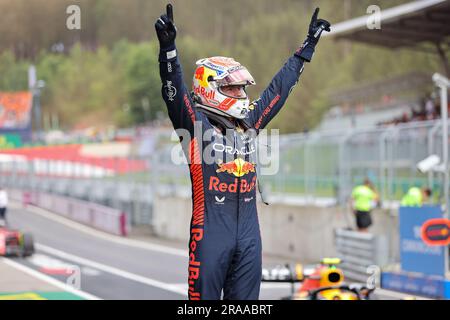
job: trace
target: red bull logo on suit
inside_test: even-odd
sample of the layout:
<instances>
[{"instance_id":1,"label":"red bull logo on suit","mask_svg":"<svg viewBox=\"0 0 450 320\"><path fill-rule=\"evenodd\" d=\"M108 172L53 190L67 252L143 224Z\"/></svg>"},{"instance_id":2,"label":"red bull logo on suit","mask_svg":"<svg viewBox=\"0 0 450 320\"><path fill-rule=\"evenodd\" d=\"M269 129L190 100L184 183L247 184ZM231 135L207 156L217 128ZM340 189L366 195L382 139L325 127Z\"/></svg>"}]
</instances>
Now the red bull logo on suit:
<instances>
[{"instance_id":1,"label":"red bull logo on suit","mask_svg":"<svg viewBox=\"0 0 450 320\"><path fill-rule=\"evenodd\" d=\"M238 177L244 176L250 172L255 172L255 164L253 163L248 162L240 158L239 158L232 161L225 163L223 163L219 164L219 168L215 171L219 173L222 172L226 172L230 174L232 174Z\"/></svg>"}]
</instances>

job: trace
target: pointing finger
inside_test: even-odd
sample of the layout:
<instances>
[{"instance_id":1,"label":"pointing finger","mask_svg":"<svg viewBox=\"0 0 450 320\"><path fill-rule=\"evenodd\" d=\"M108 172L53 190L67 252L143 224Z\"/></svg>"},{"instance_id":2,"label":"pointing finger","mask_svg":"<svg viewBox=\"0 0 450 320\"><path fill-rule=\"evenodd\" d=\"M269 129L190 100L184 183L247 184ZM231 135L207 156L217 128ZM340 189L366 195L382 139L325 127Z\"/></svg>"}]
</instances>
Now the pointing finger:
<instances>
[{"instance_id":1,"label":"pointing finger","mask_svg":"<svg viewBox=\"0 0 450 320\"><path fill-rule=\"evenodd\" d=\"M314 12L313 16L312 17L312 21L318 20L317 19L317 17L319 12L319 8L317 7Z\"/></svg>"},{"instance_id":2,"label":"pointing finger","mask_svg":"<svg viewBox=\"0 0 450 320\"><path fill-rule=\"evenodd\" d=\"M169 4L171 3L167 4L166 9L167 15L170 21L172 22L174 21L173 18L173 8L171 4Z\"/></svg>"}]
</instances>

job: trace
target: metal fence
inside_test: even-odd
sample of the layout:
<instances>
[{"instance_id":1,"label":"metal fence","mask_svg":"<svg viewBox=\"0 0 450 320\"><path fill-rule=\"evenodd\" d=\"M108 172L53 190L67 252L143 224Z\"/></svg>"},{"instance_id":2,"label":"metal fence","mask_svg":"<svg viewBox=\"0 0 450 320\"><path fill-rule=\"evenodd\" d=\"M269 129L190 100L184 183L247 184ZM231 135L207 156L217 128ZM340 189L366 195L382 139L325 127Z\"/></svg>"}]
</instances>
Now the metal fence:
<instances>
[{"instance_id":1,"label":"metal fence","mask_svg":"<svg viewBox=\"0 0 450 320\"><path fill-rule=\"evenodd\" d=\"M382 201L399 200L412 185L428 186L434 190L434 201L439 201L442 193L442 177L432 172L425 174L418 171L416 164L431 154L437 154L442 160L442 127L439 121L431 121L402 124L385 128L376 128L368 130L362 129L344 132L322 132L307 134L282 136L280 146L281 170L276 176L262 177L263 182L270 184L272 190L276 192L292 192L314 197L332 197L337 199L339 203L344 203L349 196L352 188L366 177L372 180L380 194Z\"/></svg>"},{"instance_id":2,"label":"metal fence","mask_svg":"<svg viewBox=\"0 0 450 320\"><path fill-rule=\"evenodd\" d=\"M434 202L440 201L442 185L442 177L432 172L425 174L417 171L416 164L431 154L435 154L442 158L442 127L440 121L429 121L425 122L415 122L388 127L334 132L316 132L305 134L282 135L279 140L279 152L271 150L272 154L278 158L280 165L275 175L260 175L259 179L263 187L270 193L277 193L297 195L304 197L337 199L338 203L344 203L349 196L352 188L366 177L370 178L378 190L383 201L399 200L412 185L428 186L434 190ZM185 166L175 166L171 164L170 155L172 151L171 147L167 147L162 151L157 152L154 163L160 182L169 181L176 185L184 185L189 184L187 177L188 172ZM259 148L265 148L265 144L258 144Z\"/></svg>"},{"instance_id":3,"label":"metal fence","mask_svg":"<svg viewBox=\"0 0 450 320\"><path fill-rule=\"evenodd\" d=\"M339 229L335 229L335 242L338 255L342 260L341 268L345 273L348 278L363 282L366 282L369 276L369 272L372 267L385 267L388 263L388 255L385 253L389 252L387 238L383 235L376 235L368 233L363 233L349 230Z\"/></svg>"},{"instance_id":4,"label":"metal fence","mask_svg":"<svg viewBox=\"0 0 450 320\"><path fill-rule=\"evenodd\" d=\"M279 153L271 149L272 155L278 157L280 165L276 175L260 175L261 184L268 193L277 194L287 194L300 197L336 199L337 203L343 204L348 199L352 188L366 177L370 178L379 192L383 201L399 200L411 185L428 186L434 190L434 202L442 201L442 177L434 173L420 173L416 168L416 163L433 153L442 158L442 127L440 121L406 123L386 128L333 132L314 132L306 134L282 135L279 140ZM156 141L143 156L134 155L127 160L142 161L148 164L144 171L115 170L114 166L106 170L94 170L95 174L86 174L89 170L71 165L70 170L59 169L64 174L55 174L55 168L70 164L70 161L37 160L27 161L17 158L6 160L0 158L0 184L12 188L40 190L78 198L114 207L129 213L132 224L152 224L152 202L156 192L189 194L190 190L189 173L185 164L174 165L171 156L179 143L170 140L171 129L151 138Z\"/></svg>"}]
</instances>

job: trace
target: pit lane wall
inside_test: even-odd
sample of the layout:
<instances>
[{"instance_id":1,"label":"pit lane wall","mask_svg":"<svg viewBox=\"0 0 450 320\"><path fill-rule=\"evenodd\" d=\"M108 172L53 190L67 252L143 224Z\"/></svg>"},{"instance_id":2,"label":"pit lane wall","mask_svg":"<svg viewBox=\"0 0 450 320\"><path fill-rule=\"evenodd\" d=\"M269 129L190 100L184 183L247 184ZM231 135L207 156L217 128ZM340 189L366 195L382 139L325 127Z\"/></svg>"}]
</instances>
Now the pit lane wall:
<instances>
[{"instance_id":1,"label":"pit lane wall","mask_svg":"<svg viewBox=\"0 0 450 320\"><path fill-rule=\"evenodd\" d=\"M275 202L271 201L269 206L258 202L258 210L264 253L280 257L280 263L284 263L284 258L306 263L318 262L323 258L337 255L334 239L334 231L338 228L355 227L355 222L352 213L334 205L320 204L299 204L284 200L280 200ZM169 239L188 242L192 203L190 198L179 196L160 196L155 197L153 227L157 236ZM371 213L374 223L370 231L375 234L382 235L386 237L390 246L386 255L391 257L387 260L398 261L398 252L397 217L391 214L388 210L376 209Z\"/></svg>"},{"instance_id":2,"label":"pit lane wall","mask_svg":"<svg viewBox=\"0 0 450 320\"><path fill-rule=\"evenodd\" d=\"M109 233L121 236L127 236L129 229L126 214L116 209L89 202L42 192L15 190L9 190L9 196L13 199L26 205L30 204L50 211L54 213L97 229Z\"/></svg>"}]
</instances>

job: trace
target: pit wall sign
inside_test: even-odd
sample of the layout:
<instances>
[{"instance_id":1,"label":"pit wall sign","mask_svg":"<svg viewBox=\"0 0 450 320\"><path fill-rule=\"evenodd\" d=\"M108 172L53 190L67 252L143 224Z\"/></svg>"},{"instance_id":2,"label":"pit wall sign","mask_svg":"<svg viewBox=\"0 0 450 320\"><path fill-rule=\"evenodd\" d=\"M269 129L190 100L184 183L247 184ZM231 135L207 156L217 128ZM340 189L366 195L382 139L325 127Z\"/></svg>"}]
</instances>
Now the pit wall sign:
<instances>
[{"instance_id":1,"label":"pit wall sign","mask_svg":"<svg viewBox=\"0 0 450 320\"><path fill-rule=\"evenodd\" d=\"M445 258L446 246L432 246L426 243L422 237L423 226L429 219L442 219L443 214L440 206L424 206L422 207L400 207L399 212L400 257L402 271L409 272L415 272L424 274L424 275L445 277Z\"/></svg>"}]
</instances>

